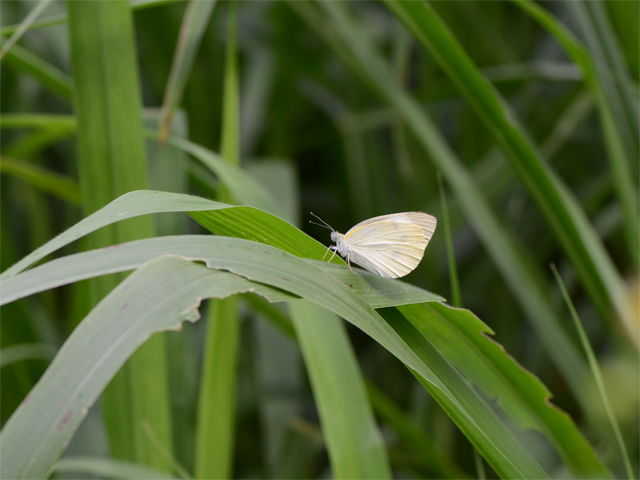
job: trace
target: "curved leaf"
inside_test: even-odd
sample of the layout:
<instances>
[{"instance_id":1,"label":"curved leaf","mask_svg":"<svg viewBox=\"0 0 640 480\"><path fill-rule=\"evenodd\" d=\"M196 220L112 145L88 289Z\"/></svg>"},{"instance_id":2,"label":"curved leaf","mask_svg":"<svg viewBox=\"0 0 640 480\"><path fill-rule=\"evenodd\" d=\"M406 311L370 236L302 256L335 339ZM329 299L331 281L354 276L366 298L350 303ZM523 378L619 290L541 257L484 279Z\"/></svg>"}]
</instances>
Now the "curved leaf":
<instances>
[{"instance_id":1,"label":"curved leaf","mask_svg":"<svg viewBox=\"0 0 640 480\"><path fill-rule=\"evenodd\" d=\"M485 393L488 397L498 399L501 407L524 428L530 428L542 432L553 442L568 466L580 477L609 476L609 472L585 440L570 417L565 413L550 403L551 394L539 380L520 366L505 352L504 348L487 337L492 331L468 310L457 309L436 303L431 304L399 306L398 310L431 342L436 345L441 354ZM447 341L453 337L457 338L455 342Z\"/></svg>"},{"instance_id":2,"label":"curved leaf","mask_svg":"<svg viewBox=\"0 0 640 480\"><path fill-rule=\"evenodd\" d=\"M145 255L152 257L167 251L156 247L173 244L175 254L182 248L188 258L202 260L212 267L239 273L248 279L273 286L312 301L347 319L372 337L420 375L425 384L465 433L470 438L496 470L506 477L543 477L544 473L524 447L485 401L449 370L439 371L439 365L449 362L438 353L425 353L423 344L408 349L406 342L415 342L414 337L423 335L418 331L397 333L357 294L360 290L351 279L360 275L351 273L344 267L332 266L327 269L324 263L296 257L267 245L239 239L215 237L167 237L138 241L112 248L83 253L53 261L1 283L3 295L12 294L20 284L27 287L33 282L51 285L75 278L84 269L92 270L98 261L106 270L110 265L114 268L129 261L139 261ZM336 280L329 274L338 268L349 273L343 279L351 282L346 284ZM272 300L287 298L280 292L279 297L272 293ZM367 284L364 276L363 290Z\"/></svg>"},{"instance_id":3,"label":"curved leaf","mask_svg":"<svg viewBox=\"0 0 640 480\"><path fill-rule=\"evenodd\" d=\"M0 276L0 281L13 276L57 250L80 238L105 226L110 225L119 221L147 214L165 212L182 212L192 210L204 210L226 208L230 206L197 197L186 195L142 190L128 193L116 199L98 211L87 217L34 251L6 270Z\"/></svg>"},{"instance_id":4,"label":"curved leaf","mask_svg":"<svg viewBox=\"0 0 640 480\"><path fill-rule=\"evenodd\" d=\"M53 470L55 472L69 472L92 475L97 477L116 478L138 480L167 480L176 479L177 477L166 472L130 462L99 457L84 457L67 457L57 462Z\"/></svg>"},{"instance_id":5,"label":"curved leaf","mask_svg":"<svg viewBox=\"0 0 640 480\"><path fill-rule=\"evenodd\" d=\"M555 445L570 466L580 454L585 458L585 471L590 468L607 477L606 469L598 469L597 460L573 424L546 404L546 391L542 385L534 382L494 344L482 335L487 328L468 312L439 306L425 325L412 318L418 327L413 326L402 316L393 317L394 309L384 311L393 329L371 307L423 302L440 298L397 281L366 274L351 273L346 267L297 257L262 243L226 237L182 236L149 239L78 254L55 260L2 282L0 292L4 301L73 281L109 272L134 269L145 261L170 253L205 262L214 268L237 272L248 279L268 284L281 290L270 292L272 301L291 299L291 295L303 297L334 312L358 326L410 367L495 469L504 477L542 477L544 472L527 447L522 433L527 427L538 430ZM215 230L219 224L226 234L246 235L290 249L294 254L320 257L325 250L322 246L282 220L250 207L229 207L209 212L196 213ZM497 405L486 404L484 397L497 399ZM179 199L187 205L194 205L188 197ZM196 199L210 207L222 205ZM406 312L423 306L409 305ZM555 421L563 428L555 428L549 423ZM107 219L114 213L106 206ZM500 419L505 415L512 421L505 423ZM472 381L483 394L470 387ZM520 388L537 394L521 393Z\"/></svg>"},{"instance_id":6,"label":"curved leaf","mask_svg":"<svg viewBox=\"0 0 640 480\"><path fill-rule=\"evenodd\" d=\"M202 298L222 298L240 292L256 291L268 297L272 289L225 272L213 271L184 259L173 257L155 259L128 277L102 300L73 332L41 379L6 424L1 433L0 471L2 478L44 478L98 396L128 358L155 332L179 329L182 320L197 321L197 309Z\"/></svg>"}]
</instances>

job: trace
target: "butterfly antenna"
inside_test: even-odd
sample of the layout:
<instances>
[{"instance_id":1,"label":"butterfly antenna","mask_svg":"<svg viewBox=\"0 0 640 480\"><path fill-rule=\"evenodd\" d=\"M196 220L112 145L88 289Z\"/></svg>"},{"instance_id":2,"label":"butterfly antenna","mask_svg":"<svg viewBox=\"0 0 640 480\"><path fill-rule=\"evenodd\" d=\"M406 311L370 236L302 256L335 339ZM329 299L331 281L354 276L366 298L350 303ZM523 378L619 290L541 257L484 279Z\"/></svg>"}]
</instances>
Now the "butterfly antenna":
<instances>
[{"instance_id":1,"label":"butterfly antenna","mask_svg":"<svg viewBox=\"0 0 640 480\"><path fill-rule=\"evenodd\" d=\"M309 213L312 215L322 222L322 224L317 223L312 221L309 221L309 223L313 224L326 228L330 229L331 231L335 231L333 228L319 217L312 212Z\"/></svg>"}]
</instances>

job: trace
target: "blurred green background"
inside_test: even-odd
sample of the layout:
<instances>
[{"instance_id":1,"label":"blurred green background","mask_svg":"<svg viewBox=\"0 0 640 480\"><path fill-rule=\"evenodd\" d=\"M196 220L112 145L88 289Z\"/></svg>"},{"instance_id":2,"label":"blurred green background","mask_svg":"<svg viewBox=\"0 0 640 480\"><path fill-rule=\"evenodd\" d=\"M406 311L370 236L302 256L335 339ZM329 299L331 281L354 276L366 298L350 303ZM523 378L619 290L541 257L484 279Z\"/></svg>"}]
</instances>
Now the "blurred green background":
<instances>
[{"instance_id":1,"label":"blurred green background","mask_svg":"<svg viewBox=\"0 0 640 480\"><path fill-rule=\"evenodd\" d=\"M341 233L368 217L403 211L425 211L439 218L439 226L418 268L403 280L452 300L439 177L446 154L438 157L437 144L421 134L410 108L425 112L474 185L470 193L452 170L442 172L462 303L495 331L495 340L551 390L554 403L570 414L606 464L621 478L627 474L596 391L575 392L579 379L568 379L531 318L533 308L514 282L531 271L560 328L582 356L578 335L549 265L554 262L563 278L601 366L605 382L636 474L639 457L638 282L638 106L640 2L619 0L607 2L536 2L564 31L559 35L517 1L436 1L429 5L505 103L543 165L567 186L605 248L621 288L585 287L585 278L606 278L609 270L592 251L578 252L579 245L591 242L575 230L576 240L567 240L560 217L547 213L539 197L555 198L562 189L534 191L539 172L513 160L528 150L512 146L506 125L493 122L472 74L455 73L456 56L434 37L424 41L400 10L380 2L338 2L337 13L323 2L242 1L237 4L237 83L239 90L239 162L283 203L290 221L327 246L330 232L309 224L311 210ZM94 210L80 199L90 187L83 185L74 121L74 87L82 70L66 21L67 3L53 2L38 20L52 18L52 25L30 29L1 60L1 265L2 271ZM276 477L321 478L330 474L315 405L298 350L265 320L265 310L246 298L239 303L241 323L235 443L231 476L242 478ZM4 424L43 373L59 346L93 305L86 284L52 290L2 307L1 339L2 357L0 419ZM183 67L184 91L175 101L172 133L224 155L223 114L230 3L217 1L202 17L203 36L192 41L194 60ZM477 476L472 447L439 406L401 363L359 330L348 328L363 374L466 475ZM158 130L182 23L190 6L184 2L139 2L132 11L135 61L146 127ZM169 387L176 461L194 472L194 439L205 321L167 335ZM148 187L232 201L212 172L183 152L147 138ZM396 478L424 478L437 476L383 419L375 404ZM70 445L66 455L108 455L108 441L100 411L94 407ZM3 1L0 5L4 41L39 2ZM474 192L481 193L507 239L524 260L515 264L474 205ZM158 234L206 233L185 215L165 214L155 219ZM617 313L625 301L635 315L621 321ZM592 277L583 272L576 257L595 265ZM81 241L62 250L65 255L87 248ZM89 106L102 90L85 93ZM344 28L342 13L358 28ZM592 410L578 398L594 398ZM381 76L377 61L381 59L388 75ZM278 451L272 442L286 434ZM117 58L121 38L112 40ZM376 52L376 61L367 61L368 52ZM104 81L136 79L125 75ZM566 41L582 48L577 54ZM402 108L407 97L413 107Z\"/></svg>"}]
</instances>

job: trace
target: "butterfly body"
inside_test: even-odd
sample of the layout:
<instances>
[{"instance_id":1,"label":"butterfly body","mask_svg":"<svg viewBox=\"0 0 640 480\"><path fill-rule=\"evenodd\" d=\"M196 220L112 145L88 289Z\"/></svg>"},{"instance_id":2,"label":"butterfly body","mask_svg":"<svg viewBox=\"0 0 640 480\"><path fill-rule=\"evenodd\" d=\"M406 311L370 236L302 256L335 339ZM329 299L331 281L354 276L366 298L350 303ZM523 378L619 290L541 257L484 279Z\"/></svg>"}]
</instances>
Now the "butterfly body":
<instances>
[{"instance_id":1,"label":"butterfly body","mask_svg":"<svg viewBox=\"0 0 640 480\"><path fill-rule=\"evenodd\" d=\"M376 274L389 278L403 277L417 267L423 257L425 249L435 230L437 223L436 217L422 212L404 212L376 217L360 222L344 234L332 230L331 239L337 244L328 248L347 259L349 265L353 262Z\"/></svg>"}]
</instances>

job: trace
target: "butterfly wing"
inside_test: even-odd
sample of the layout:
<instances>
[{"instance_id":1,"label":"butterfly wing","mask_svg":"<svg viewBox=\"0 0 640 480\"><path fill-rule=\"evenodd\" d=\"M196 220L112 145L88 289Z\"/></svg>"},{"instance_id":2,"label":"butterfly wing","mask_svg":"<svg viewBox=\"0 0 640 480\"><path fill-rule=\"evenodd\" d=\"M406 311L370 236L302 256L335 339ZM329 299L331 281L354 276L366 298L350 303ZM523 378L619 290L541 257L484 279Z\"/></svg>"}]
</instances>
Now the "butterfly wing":
<instances>
[{"instance_id":1,"label":"butterfly wing","mask_svg":"<svg viewBox=\"0 0 640 480\"><path fill-rule=\"evenodd\" d=\"M345 234L344 241L348 248L349 260L379 275L389 278L395 278L403 276L414 270L423 257L424 251L435 230L437 221L433 216L420 212L408 212L382 216L366 220L356 225Z\"/></svg>"},{"instance_id":2,"label":"butterfly wing","mask_svg":"<svg viewBox=\"0 0 640 480\"><path fill-rule=\"evenodd\" d=\"M358 232L364 227L374 224L378 224L386 222L397 223L410 223L415 225L420 228L428 243L431 238L437 226L437 219L432 215L422 212L401 212L403 213L390 214L371 218L363 221L357 224L348 231L345 235L345 237L352 235L359 237Z\"/></svg>"}]
</instances>

